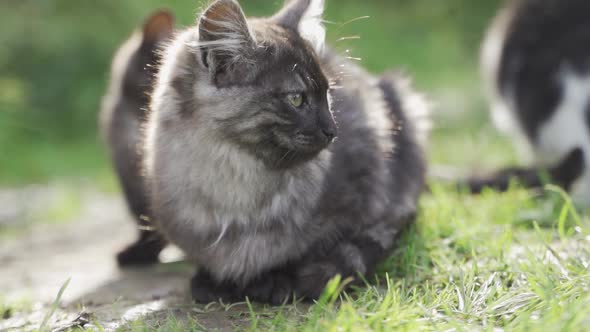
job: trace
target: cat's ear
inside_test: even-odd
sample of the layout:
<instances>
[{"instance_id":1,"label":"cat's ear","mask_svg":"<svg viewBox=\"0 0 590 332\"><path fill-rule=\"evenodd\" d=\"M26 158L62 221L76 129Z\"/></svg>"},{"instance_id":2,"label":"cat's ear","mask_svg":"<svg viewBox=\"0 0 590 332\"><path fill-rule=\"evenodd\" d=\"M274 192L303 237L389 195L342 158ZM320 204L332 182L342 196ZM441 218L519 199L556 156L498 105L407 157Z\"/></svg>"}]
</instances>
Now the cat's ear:
<instances>
[{"instance_id":1,"label":"cat's ear","mask_svg":"<svg viewBox=\"0 0 590 332\"><path fill-rule=\"evenodd\" d=\"M287 0L286 5L274 18L278 24L282 26L298 32L300 36L311 43L316 53L321 54L325 46L326 32L325 28L322 23L325 4L325 0Z\"/></svg>"},{"instance_id":2,"label":"cat's ear","mask_svg":"<svg viewBox=\"0 0 590 332\"><path fill-rule=\"evenodd\" d=\"M234 0L216 0L203 12L199 19L198 25L199 35L199 47L201 50L203 64L215 73L225 70L233 64L240 62L240 59L248 56L249 52L254 49L255 41L254 36L250 29L243 11L239 4Z\"/></svg>"},{"instance_id":3,"label":"cat's ear","mask_svg":"<svg viewBox=\"0 0 590 332\"><path fill-rule=\"evenodd\" d=\"M173 34L175 21L173 14L166 10L159 10L151 15L144 23L143 30L143 40L149 42L156 43L164 39L169 37Z\"/></svg>"}]
</instances>

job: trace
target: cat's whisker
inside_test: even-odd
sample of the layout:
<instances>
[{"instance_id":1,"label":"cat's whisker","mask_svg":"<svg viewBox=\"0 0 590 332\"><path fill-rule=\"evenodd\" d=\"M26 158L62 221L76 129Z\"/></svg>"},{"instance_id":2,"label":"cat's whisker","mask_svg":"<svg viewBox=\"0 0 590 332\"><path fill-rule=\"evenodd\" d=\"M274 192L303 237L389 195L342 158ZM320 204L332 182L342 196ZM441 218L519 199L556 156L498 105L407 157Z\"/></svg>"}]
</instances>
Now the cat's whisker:
<instances>
[{"instance_id":1,"label":"cat's whisker","mask_svg":"<svg viewBox=\"0 0 590 332\"><path fill-rule=\"evenodd\" d=\"M278 160L276 164L278 165L282 165L281 164L291 152L294 152L291 150L287 150L287 152Z\"/></svg>"},{"instance_id":2,"label":"cat's whisker","mask_svg":"<svg viewBox=\"0 0 590 332\"><path fill-rule=\"evenodd\" d=\"M371 17L369 16L360 16L355 18L354 18L344 22L345 23L341 23L337 28L338 30L341 29L347 25L357 21L368 19Z\"/></svg>"},{"instance_id":3,"label":"cat's whisker","mask_svg":"<svg viewBox=\"0 0 590 332\"><path fill-rule=\"evenodd\" d=\"M342 37L336 40L336 42L340 42L350 40L357 40L361 39L361 37L357 35L353 36L350 36ZM351 51L349 50L344 51L347 53L348 53Z\"/></svg>"},{"instance_id":4,"label":"cat's whisker","mask_svg":"<svg viewBox=\"0 0 590 332\"><path fill-rule=\"evenodd\" d=\"M297 155L297 151L293 151L293 152L288 160L290 162L294 160L295 158L296 160Z\"/></svg>"},{"instance_id":5,"label":"cat's whisker","mask_svg":"<svg viewBox=\"0 0 590 332\"><path fill-rule=\"evenodd\" d=\"M356 57L346 57L346 59L358 61L362 61L362 58Z\"/></svg>"}]
</instances>

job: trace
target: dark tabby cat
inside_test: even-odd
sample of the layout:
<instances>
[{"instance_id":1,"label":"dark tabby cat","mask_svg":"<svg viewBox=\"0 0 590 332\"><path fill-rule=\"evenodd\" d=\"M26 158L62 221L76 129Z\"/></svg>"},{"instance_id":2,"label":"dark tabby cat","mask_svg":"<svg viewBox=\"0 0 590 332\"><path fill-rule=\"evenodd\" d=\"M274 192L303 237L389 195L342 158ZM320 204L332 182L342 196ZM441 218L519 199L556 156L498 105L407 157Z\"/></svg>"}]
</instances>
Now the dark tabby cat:
<instances>
[{"instance_id":1,"label":"dark tabby cat","mask_svg":"<svg viewBox=\"0 0 590 332\"><path fill-rule=\"evenodd\" d=\"M423 123L414 120L425 113L425 103L408 89L406 82L394 76L376 78L324 46L325 31L321 24L324 0L292 0L277 14L269 18L246 19L239 4L233 0L216 0L200 15L197 25L180 33L164 54L151 103L146 145L146 164L154 217L170 241L180 247L200 268L191 283L193 297L199 302L250 298L256 301L278 303L293 297L312 299L319 297L328 280L339 274L344 278L371 274L379 262L391 253L400 231L414 220L418 196L423 188L425 166L418 138L423 136Z\"/></svg>"},{"instance_id":2,"label":"dark tabby cat","mask_svg":"<svg viewBox=\"0 0 590 332\"><path fill-rule=\"evenodd\" d=\"M493 115L498 126L520 138L519 142L524 142L527 151L531 151L539 167L508 169L486 179L474 179L471 184L476 191L487 185L506 189L510 176L515 176L529 186L541 186L542 182L537 174L545 166L553 180L567 189L572 189L575 197L582 201L590 202L586 165L590 165L590 76L590 0L518 0L509 2L495 19L483 47L482 60L485 77L489 83L489 90L494 105Z\"/></svg>"},{"instance_id":3,"label":"dark tabby cat","mask_svg":"<svg viewBox=\"0 0 590 332\"><path fill-rule=\"evenodd\" d=\"M152 230L147 218L148 212L148 202L141 172L141 156L142 128L145 122L145 111L148 106L149 95L153 82L154 71L153 67L156 63L156 51L162 41L170 37L173 30L174 20L171 14L165 11L159 11L146 20L142 30L136 32L118 51L113 62L110 86L103 102L101 113L101 130L107 142L114 165L127 200L128 205L140 226L140 235L138 241L119 254L118 261L121 266L129 265L154 263L158 260L158 256L166 243L162 236Z\"/></svg>"}]
</instances>

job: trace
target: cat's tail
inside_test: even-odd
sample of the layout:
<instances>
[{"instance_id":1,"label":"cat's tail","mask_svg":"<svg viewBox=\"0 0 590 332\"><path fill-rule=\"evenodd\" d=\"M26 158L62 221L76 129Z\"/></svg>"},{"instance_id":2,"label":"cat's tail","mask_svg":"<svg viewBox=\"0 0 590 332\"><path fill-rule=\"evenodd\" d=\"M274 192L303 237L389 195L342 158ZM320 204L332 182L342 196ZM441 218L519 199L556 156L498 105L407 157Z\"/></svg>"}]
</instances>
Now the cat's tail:
<instances>
[{"instance_id":1,"label":"cat's tail","mask_svg":"<svg viewBox=\"0 0 590 332\"><path fill-rule=\"evenodd\" d=\"M414 89L412 79L403 73L398 71L390 71L382 75L379 79L379 85L384 94L384 97L393 110L396 117L400 120L408 122L403 126L411 125L415 137L424 149L427 145L429 136L432 125L430 116L432 105L425 95ZM395 114L398 111L402 113Z\"/></svg>"},{"instance_id":2,"label":"cat's tail","mask_svg":"<svg viewBox=\"0 0 590 332\"><path fill-rule=\"evenodd\" d=\"M581 177L586 167L584 157L584 153L581 148L577 148L572 151L555 166L547 169L539 167L506 168L484 176L473 176L466 179L457 181L458 186L462 188L468 188L471 192L476 194L482 192L484 188L489 188L501 191L505 191L509 189L511 181L515 180L525 187L532 189L540 189L548 182L558 185L567 191L571 190L573 183Z\"/></svg>"},{"instance_id":3,"label":"cat's tail","mask_svg":"<svg viewBox=\"0 0 590 332\"><path fill-rule=\"evenodd\" d=\"M424 189L427 168L426 158L427 142L431 126L430 117L430 105L425 96L415 91L412 87L410 79L399 73L385 73L379 78L378 85L389 111L389 115L393 123L392 138L395 143L395 169L401 169L405 170L405 176L400 176L397 171L392 172L392 180L395 188L405 188L405 193L397 198L405 197L404 202L416 202L420 194ZM414 205L411 210L415 209Z\"/></svg>"}]
</instances>

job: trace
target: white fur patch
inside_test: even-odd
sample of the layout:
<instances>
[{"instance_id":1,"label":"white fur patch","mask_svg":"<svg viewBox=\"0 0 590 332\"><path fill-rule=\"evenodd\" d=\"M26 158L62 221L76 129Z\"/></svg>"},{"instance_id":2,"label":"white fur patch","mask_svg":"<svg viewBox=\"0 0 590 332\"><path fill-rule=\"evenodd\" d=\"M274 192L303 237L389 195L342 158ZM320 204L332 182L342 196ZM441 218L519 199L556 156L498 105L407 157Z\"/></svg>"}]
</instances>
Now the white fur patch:
<instances>
[{"instance_id":1,"label":"white fur patch","mask_svg":"<svg viewBox=\"0 0 590 332\"><path fill-rule=\"evenodd\" d=\"M310 0L310 3L307 9L303 15L298 27L299 33L301 37L310 42L317 54L322 54L325 48L326 30L322 23L325 4L325 0Z\"/></svg>"},{"instance_id":2,"label":"white fur patch","mask_svg":"<svg viewBox=\"0 0 590 332\"><path fill-rule=\"evenodd\" d=\"M590 73L583 75L576 73L565 65L560 75L563 88L563 97L552 118L540 127L538 141L535 145L535 153L539 162L543 165L553 165L561 160L576 147L583 148L586 165L590 165L590 134L587 125L586 114L590 101ZM582 179L575 184L573 191L575 198L590 204L590 173L586 170Z\"/></svg>"},{"instance_id":3,"label":"white fur patch","mask_svg":"<svg viewBox=\"0 0 590 332\"><path fill-rule=\"evenodd\" d=\"M530 162L532 158L531 151L531 146L519 123L514 111L515 108L514 99L510 94L514 89L509 85L504 94L498 89L498 79L501 61L508 30L515 14L512 6L508 6L499 12L488 30L482 47L480 56L481 62L481 73L483 78L485 91L491 106L491 115L496 128L510 137L524 162Z\"/></svg>"},{"instance_id":4,"label":"white fur patch","mask_svg":"<svg viewBox=\"0 0 590 332\"><path fill-rule=\"evenodd\" d=\"M487 33L481 49L480 60L481 58L481 70L488 96L493 99L494 102L498 100L500 95L497 84L500 65L508 29L513 16L512 11L506 8L497 15Z\"/></svg>"},{"instance_id":5,"label":"white fur patch","mask_svg":"<svg viewBox=\"0 0 590 332\"><path fill-rule=\"evenodd\" d=\"M512 16L510 10L504 9L497 15L487 33L481 49L481 71L487 95L492 105L492 116L495 124L503 133L512 134L519 129L513 113L510 109L509 102L503 98L501 93L498 88L498 79L500 66L508 28L510 24Z\"/></svg>"}]
</instances>

